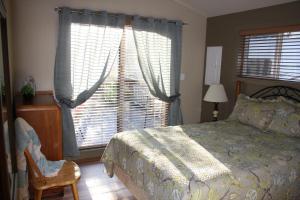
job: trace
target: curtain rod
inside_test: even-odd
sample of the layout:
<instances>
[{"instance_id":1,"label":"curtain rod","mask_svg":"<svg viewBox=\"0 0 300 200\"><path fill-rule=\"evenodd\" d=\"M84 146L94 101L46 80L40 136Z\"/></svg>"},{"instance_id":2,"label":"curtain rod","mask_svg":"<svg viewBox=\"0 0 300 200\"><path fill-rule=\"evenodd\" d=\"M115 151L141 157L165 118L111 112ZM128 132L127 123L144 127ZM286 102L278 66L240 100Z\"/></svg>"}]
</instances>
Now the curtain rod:
<instances>
[{"instance_id":1,"label":"curtain rod","mask_svg":"<svg viewBox=\"0 0 300 200\"><path fill-rule=\"evenodd\" d=\"M82 13L83 11L79 9L77 10L73 10L70 12L77 13ZM57 12L60 12L62 9L58 7L57 7L53 9ZM173 23L177 22L174 20L169 20L169 22ZM183 22L182 25L188 25L188 23ZM91 11L96 14L100 11ZM126 15L129 16L131 18L135 17L132 15ZM110 13L113 14L117 14L115 13ZM146 17L141 17L144 18L148 18Z\"/></svg>"}]
</instances>

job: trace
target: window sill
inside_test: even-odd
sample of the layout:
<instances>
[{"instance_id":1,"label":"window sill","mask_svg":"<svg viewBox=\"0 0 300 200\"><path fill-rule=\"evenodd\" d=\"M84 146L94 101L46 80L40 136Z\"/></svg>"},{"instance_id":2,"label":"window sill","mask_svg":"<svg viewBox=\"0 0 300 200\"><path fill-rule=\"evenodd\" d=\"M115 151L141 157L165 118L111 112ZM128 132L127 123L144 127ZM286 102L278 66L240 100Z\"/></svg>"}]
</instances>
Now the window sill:
<instances>
[{"instance_id":1,"label":"window sill","mask_svg":"<svg viewBox=\"0 0 300 200\"><path fill-rule=\"evenodd\" d=\"M66 157L63 159L75 161L77 163L83 163L99 161L100 163L100 160L104 151L106 146L102 146L98 147L88 148L80 149L80 154L79 156L71 157Z\"/></svg>"}]
</instances>

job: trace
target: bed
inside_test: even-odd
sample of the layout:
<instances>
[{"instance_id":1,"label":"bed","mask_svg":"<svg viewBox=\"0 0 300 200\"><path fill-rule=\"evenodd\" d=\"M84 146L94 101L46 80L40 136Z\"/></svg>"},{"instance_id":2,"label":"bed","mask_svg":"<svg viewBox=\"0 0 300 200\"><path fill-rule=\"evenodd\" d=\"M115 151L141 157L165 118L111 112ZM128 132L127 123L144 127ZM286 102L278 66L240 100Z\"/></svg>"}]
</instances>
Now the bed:
<instances>
[{"instance_id":1,"label":"bed","mask_svg":"<svg viewBox=\"0 0 300 200\"><path fill-rule=\"evenodd\" d=\"M284 100L259 100L242 97L238 102L233 113L228 119L223 121L159 128L155 128L122 132L115 135L108 145L101 159L109 176L116 175L127 187L137 199L177 200L186 199L190 200L241 199L255 200L260 199L300 199L300 119L298 114L300 110L299 101L300 90L279 86L281 87L270 87L255 93L253 97L272 98L282 96L294 101ZM271 122L267 123L265 118L271 118ZM281 124L285 125L284 129L279 129ZM252 108L246 112L243 108ZM277 115L284 118L275 119ZM260 119L258 124L254 119ZM266 124L269 129L263 129ZM249 107L250 103L256 106ZM289 112L287 116L283 111ZM289 119L288 123L282 122ZM293 127L288 127L291 123Z\"/></svg>"}]
</instances>

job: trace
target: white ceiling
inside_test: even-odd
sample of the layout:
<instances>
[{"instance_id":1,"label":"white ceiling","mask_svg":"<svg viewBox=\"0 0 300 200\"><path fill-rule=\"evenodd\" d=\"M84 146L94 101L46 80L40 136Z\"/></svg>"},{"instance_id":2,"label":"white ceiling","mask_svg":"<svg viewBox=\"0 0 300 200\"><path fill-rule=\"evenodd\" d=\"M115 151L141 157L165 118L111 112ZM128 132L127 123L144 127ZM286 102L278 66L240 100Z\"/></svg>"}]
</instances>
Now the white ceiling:
<instances>
[{"instance_id":1,"label":"white ceiling","mask_svg":"<svg viewBox=\"0 0 300 200\"><path fill-rule=\"evenodd\" d=\"M216 16L233 13L260 8L291 2L296 0L173 0L175 1L183 6L184 6L200 14L204 15L208 17Z\"/></svg>"}]
</instances>

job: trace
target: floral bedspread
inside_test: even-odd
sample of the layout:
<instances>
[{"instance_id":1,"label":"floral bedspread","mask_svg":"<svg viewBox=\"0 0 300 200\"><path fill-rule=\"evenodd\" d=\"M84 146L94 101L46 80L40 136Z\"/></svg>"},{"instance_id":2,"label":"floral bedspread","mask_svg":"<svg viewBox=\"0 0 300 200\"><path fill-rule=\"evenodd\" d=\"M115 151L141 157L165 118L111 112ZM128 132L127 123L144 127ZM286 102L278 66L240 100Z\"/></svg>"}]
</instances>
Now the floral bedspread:
<instances>
[{"instance_id":1,"label":"floral bedspread","mask_svg":"<svg viewBox=\"0 0 300 200\"><path fill-rule=\"evenodd\" d=\"M137 185L147 193L150 199L161 200L177 200L186 199L190 200L243 199L251 200L262 199L300 199L300 138L295 138L276 133L264 133L255 128L240 123L236 121L220 121L218 122L139 130L129 131L116 134L110 142L105 151L102 158L109 175L113 176L113 165L117 165L125 171Z\"/></svg>"}]
</instances>

